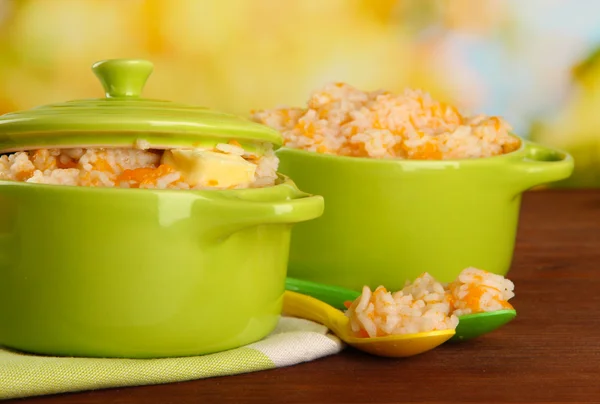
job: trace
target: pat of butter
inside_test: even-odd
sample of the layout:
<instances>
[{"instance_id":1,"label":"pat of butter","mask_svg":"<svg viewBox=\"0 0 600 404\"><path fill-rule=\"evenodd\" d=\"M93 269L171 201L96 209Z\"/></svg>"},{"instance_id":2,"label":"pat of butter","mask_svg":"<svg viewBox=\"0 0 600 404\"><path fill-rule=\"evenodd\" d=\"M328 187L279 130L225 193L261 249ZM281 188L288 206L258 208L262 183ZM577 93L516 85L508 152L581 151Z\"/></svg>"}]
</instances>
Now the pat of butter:
<instances>
[{"instance_id":1,"label":"pat of butter","mask_svg":"<svg viewBox=\"0 0 600 404\"><path fill-rule=\"evenodd\" d=\"M225 188L241 185L248 185L253 181L256 169L256 165L248 162L242 156L198 150L176 149L165 151L162 158L162 163L172 167L181 173L185 181L192 187L198 185Z\"/></svg>"}]
</instances>

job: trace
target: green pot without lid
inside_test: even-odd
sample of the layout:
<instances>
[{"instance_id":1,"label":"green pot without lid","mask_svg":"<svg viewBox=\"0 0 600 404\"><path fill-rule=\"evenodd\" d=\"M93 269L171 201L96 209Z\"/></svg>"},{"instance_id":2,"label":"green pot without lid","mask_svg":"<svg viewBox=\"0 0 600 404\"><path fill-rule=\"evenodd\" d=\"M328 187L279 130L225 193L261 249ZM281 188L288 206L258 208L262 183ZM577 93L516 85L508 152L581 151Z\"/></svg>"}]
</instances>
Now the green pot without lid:
<instances>
[{"instance_id":1,"label":"green pot without lid","mask_svg":"<svg viewBox=\"0 0 600 404\"><path fill-rule=\"evenodd\" d=\"M0 153L44 148L93 147L134 147L144 141L150 148L161 149L180 147L213 147L217 144L235 140L247 150L260 155L264 152L264 143L270 143L276 148L282 144L281 135L275 130L240 117L189 105L177 104L169 101L153 100L140 98L141 91L154 67L149 61L134 59L113 59L98 62L92 67L106 91L106 99L79 100L38 107L30 110L6 114L0 117Z\"/></svg>"},{"instance_id":2,"label":"green pot without lid","mask_svg":"<svg viewBox=\"0 0 600 404\"><path fill-rule=\"evenodd\" d=\"M323 198L300 192L292 181L282 177L282 183L270 188L229 191L181 191L69 187L0 181L0 344L14 349L49 355L146 358L198 355L234 348L259 340L273 330L280 314L285 283L290 233L293 224L318 217L323 212Z\"/></svg>"},{"instance_id":3,"label":"green pot without lid","mask_svg":"<svg viewBox=\"0 0 600 404\"><path fill-rule=\"evenodd\" d=\"M427 271L443 283L453 280L463 268L473 266L503 275L507 273L511 263L518 221L521 193L536 185L567 178L573 170L573 161L569 154L521 140L522 144L518 151L490 158L444 161L386 160L334 156L284 148L277 151L281 172L292 177L302 190L324 196L327 206L323 217L295 227L290 253L289 276L296 278L360 290L364 284L373 288L383 284L391 290L401 289L407 279L411 280Z\"/></svg>"}]
</instances>

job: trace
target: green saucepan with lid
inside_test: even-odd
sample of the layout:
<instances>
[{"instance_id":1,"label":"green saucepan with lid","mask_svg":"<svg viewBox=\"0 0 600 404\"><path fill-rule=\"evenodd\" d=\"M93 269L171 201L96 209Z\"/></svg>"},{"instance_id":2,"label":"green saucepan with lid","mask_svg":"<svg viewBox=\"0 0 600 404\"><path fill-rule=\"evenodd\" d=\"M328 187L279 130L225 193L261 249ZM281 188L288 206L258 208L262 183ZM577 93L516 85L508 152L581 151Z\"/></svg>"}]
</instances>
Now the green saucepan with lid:
<instances>
[{"instance_id":1,"label":"green saucepan with lid","mask_svg":"<svg viewBox=\"0 0 600 404\"><path fill-rule=\"evenodd\" d=\"M413 280L423 272L428 272L441 282L454 281L462 269L472 266L502 275L508 274L512 259L522 193L534 186L567 178L573 172L573 159L565 152L521 139L520 149L506 154L487 158L456 160L388 160L328 155L283 147L277 150L281 172L292 177L303 190L324 196L328 208L320 218L296 227L291 245L289 271L290 277L359 290L366 284L373 288L383 284L390 290L400 290L407 280Z\"/></svg>"},{"instance_id":2,"label":"green saucepan with lid","mask_svg":"<svg viewBox=\"0 0 600 404\"><path fill-rule=\"evenodd\" d=\"M262 339L275 328L282 306L292 225L315 218L323 214L323 199L300 191L289 177L280 175L275 185L261 188L210 190L136 189L38 184L0 179L0 346L45 355L146 358L198 355L230 349ZM0 116L0 154L42 148L106 147L162 149L211 146L231 139L260 156L268 145L281 146L281 137L276 131L237 117L197 107L140 98L140 92L153 67L148 61L118 59L100 62L92 67L106 89L106 99L73 101Z\"/></svg>"}]
</instances>

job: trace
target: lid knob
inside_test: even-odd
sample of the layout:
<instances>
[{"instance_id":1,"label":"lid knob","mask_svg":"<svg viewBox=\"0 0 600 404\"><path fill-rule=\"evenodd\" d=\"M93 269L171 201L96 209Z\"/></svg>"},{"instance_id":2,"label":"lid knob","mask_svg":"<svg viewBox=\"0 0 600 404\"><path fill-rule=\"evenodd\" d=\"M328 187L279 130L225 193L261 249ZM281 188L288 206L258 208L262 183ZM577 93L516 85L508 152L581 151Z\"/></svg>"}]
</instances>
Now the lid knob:
<instances>
[{"instance_id":1,"label":"lid knob","mask_svg":"<svg viewBox=\"0 0 600 404\"><path fill-rule=\"evenodd\" d=\"M102 84L107 98L128 97L139 97L146 82L153 70L153 65L150 61L139 59L112 59L95 62L91 68Z\"/></svg>"}]
</instances>

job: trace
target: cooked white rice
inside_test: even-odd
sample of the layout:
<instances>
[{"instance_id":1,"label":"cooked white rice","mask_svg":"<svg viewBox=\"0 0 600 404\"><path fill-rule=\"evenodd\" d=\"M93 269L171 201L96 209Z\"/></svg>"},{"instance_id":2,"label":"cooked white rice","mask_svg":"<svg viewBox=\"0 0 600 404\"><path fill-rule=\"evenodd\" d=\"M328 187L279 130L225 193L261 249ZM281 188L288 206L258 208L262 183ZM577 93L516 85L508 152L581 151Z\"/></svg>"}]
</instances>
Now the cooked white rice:
<instances>
[{"instance_id":1,"label":"cooked white rice","mask_svg":"<svg viewBox=\"0 0 600 404\"><path fill-rule=\"evenodd\" d=\"M231 189L273 186L277 178L278 159L269 145L265 145L266 153L260 157L246 151L235 141L229 143L216 145L215 152L240 156L245 160L255 165L254 178L249 182L220 186L217 178L204 182L190 184L182 173L169 165L161 162L163 150L149 150L147 144L136 144L137 149L131 148L102 148L42 149L14 153L0 156L0 180L20 181L29 183L80 186L160 189Z\"/></svg>"},{"instance_id":2,"label":"cooked white rice","mask_svg":"<svg viewBox=\"0 0 600 404\"><path fill-rule=\"evenodd\" d=\"M514 308L507 301L514 296L514 284L509 280L501 276L475 268L467 268L460 273L456 281L445 285L438 282L428 273L424 273L413 282L408 281L403 289L394 293L389 292L381 285L372 292L368 286L364 286L361 295L349 305L345 314L350 320L351 329L359 337L370 337L414 333L448 329L455 329L459 321L459 316L466 314Z\"/></svg>"},{"instance_id":3,"label":"cooked white rice","mask_svg":"<svg viewBox=\"0 0 600 404\"><path fill-rule=\"evenodd\" d=\"M462 271L454 282L450 283L446 286L447 293L451 296L453 311L457 316L473 313L494 311L513 308L508 300L515 296L514 291L514 283L500 275L495 274L476 268L470 267Z\"/></svg>"},{"instance_id":4,"label":"cooked white rice","mask_svg":"<svg viewBox=\"0 0 600 404\"><path fill-rule=\"evenodd\" d=\"M437 282L426 272L400 291L393 293L388 292L383 286L379 286L373 293L368 286L364 286L361 296L353 302L346 312L353 332L359 336L370 337L400 334L409 334L436 330L455 329L458 323L458 318L452 314L449 300L441 283Z\"/></svg>"},{"instance_id":5,"label":"cooked white rice","mask_svg":"<svg viewBox=\"0 0 600 404\"><path fill-rule=\"evenodd\" d=\"M509 133L513 128L500 117L483 115L471 116L462 115L455 107L436 100L424 91L409 89L398 95L382 90L367 92L359 90L345 83L332 83L313 93L307 103L307 108L280 108L253 112L253 119L278 130L283 134L286 147L321 153L358 157L435 160L440 159L457 159L487 157L515 151L520 145L520 141Z\"/></svg>"}]
</instances>

